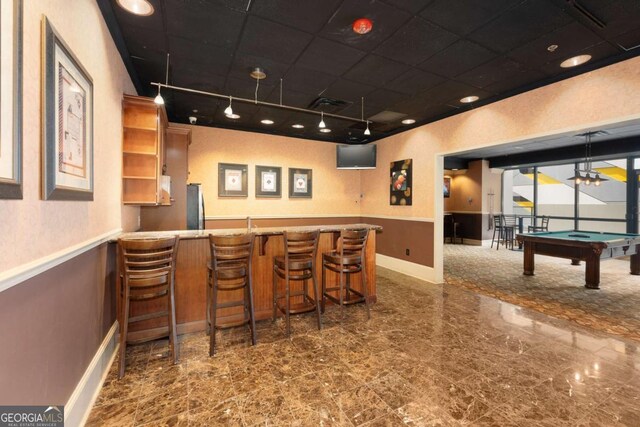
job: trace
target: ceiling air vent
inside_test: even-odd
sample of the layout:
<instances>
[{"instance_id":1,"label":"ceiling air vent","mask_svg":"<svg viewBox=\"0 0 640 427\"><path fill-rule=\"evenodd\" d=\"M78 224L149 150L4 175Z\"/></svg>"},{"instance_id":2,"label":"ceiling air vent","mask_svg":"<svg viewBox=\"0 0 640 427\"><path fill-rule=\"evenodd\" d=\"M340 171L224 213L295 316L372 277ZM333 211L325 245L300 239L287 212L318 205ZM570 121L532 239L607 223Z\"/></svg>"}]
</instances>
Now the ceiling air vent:
<instances>
[{"instance_id":1,"label":"ceiling air vent","mask_svg":"<svg viewBox=\"0 0 640 427\"><path fill-rule=\"evenodd\" d=\"M351 102L325 97L318 97L308 105L307 109L322 111L326 113L336 113L351 105Z\"/></svg>"},{"instance_id":2,"label":"ceiling air vent","mask_svg":"<svg viewBox=\"0 0 640 427\"><path fill-rule=\"evenodd\" d=\"M389 111L383 111L374 115L375 116L368 117L368 120L379 123L389 123L397 121L407 116L407 114L397 112Z\"/></svg>"}]
</instances>

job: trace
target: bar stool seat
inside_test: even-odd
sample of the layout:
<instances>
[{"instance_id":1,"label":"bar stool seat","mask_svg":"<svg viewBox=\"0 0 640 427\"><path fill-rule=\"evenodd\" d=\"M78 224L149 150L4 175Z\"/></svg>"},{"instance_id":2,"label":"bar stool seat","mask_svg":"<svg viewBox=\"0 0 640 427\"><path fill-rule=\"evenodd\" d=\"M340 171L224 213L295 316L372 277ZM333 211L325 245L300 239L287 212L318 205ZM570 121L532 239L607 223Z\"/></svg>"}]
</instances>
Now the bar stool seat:
<instances>
[{"instance_id":1,"label":"bar stool seat","mask_svg":"<svg viewBox=\"0 0 640 427\"><path fill-rule=\"evenodd\" d=\"M211 260L207 265L208 269L207 292L207 331L210 336L210 356L215 356L216 330L248 325L250 329L252 344L256 345L255 316L253 298L252 273L251 263L254 243L254 235L250 233L245 235L227 236L217 236L209 235L209 239L211 255ZM228 321L223 324L217 324L217 310L232 307L244 307L243 318L238 320ZM243 299L222 302L218 302L219 292L233 291L244 290Z\"/></svg>"},{"instance_id":2,"label":"bar stool seat","mask_svg":"<svg viewBox=\"0 0 640 427\"><path fill-rule=\"evenodd\" d=\"M279 312L284 313L286 324L286 333L288 337L291 331L290 320L290 315L316 311L317 317L318 329L321 329L320 310L316 277L316 259L319 236L319 230L309 232L283 232L284 246L284 256L274 256L273 265L273 313L272 318L274 322ZM303 281L302 289L297 291L291 291L291 281ZM284 291L279 293L278 284L279 279L284 280ZM313 298L309 294L308 283L310 279L313 284ZM292 297L301 297L302 301L295 304L290 303ZM284 304L279 303L284 299Z\"/></svg>"},{"instance_id":3,"label":"bar stool seat","mask_svg":"<svg viewBox=\"0 0 640 427\"><path fill-rule=\"evenodd\" d=\"M365 253L368 234L368 229L359 229L357 230L342 230L340 237L340 248L332 251L323 253L322 288L322 298L321 309L324 314L327 299L341 306L341 310L347 305L365 302L368 320L370 316L370 310L366 277ZM327 286L326 273L327 269L339 274L339 286ZM361 291L351 288L350 275L361 272ZM338 291L338 298L330 293Z\"/></svg>"},{"instance_id":4,"label":"bar stool seat","mask_svg":"<svg viewBox=\"0 0 640 427\"><path fill-rule=\"evenodd\" d=\"M127 344L140 343L168 336L170 350L174 364L178 362L177 334L175 308L175 270L179 236L157 239L118 239L119 267L119 275L121 280L120 295L120 337L119 360L119 378L124 377L126 365L126 350ZM133 323L145 321L166 316L168 325L167 332L160 332L146 338L135 340L128 339L128 326ZM145 301L164 297L167 299L167 309L143 314L136 316L130 316L131 302Z\"/></svg>"}]
</instances>

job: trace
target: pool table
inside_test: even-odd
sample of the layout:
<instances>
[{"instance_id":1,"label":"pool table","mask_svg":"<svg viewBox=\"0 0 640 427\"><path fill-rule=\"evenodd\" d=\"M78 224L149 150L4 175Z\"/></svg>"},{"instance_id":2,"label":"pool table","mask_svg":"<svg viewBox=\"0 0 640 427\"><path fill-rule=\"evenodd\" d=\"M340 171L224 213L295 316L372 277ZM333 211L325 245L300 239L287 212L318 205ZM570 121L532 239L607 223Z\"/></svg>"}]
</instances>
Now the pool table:
<instances>
[{"instance_id":1,"label":"pool table","mask_svg":"<svg viewBox=\"0 0 640 427\"><path fill-rule=\"evenodd\" d=\"M634 275L640 275L640 234L630 234L584 231L573 230L569 231L541 232L522 234L516 234L516 240L524 245L524 275L534 275L534 255L537 254L572 259L572 265L579 265L581 260L586 262L585 286L590 289L598 289L600 281L600 260L626 256L630 256L630 273Z\"/></svg>"}]
</instances>

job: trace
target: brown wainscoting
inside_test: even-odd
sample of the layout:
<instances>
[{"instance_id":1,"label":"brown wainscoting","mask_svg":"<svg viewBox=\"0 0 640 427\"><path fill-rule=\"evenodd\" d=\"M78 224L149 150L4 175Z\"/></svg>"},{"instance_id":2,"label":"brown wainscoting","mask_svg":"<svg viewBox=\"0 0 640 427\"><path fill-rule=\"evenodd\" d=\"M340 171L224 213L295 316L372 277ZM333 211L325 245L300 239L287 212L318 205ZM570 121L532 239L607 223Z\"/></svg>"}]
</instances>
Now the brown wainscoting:
<instances>
[{"instance_id":1,"label":"brown wainscoting","mask_svg":"<svg viewBox=\"0 0 640 427\"><path fill-rule=\"evenodd\" d=\"M400 259L426 266L433 267L434 263L434 254L433 250L434 242L434 225L432 222L370 217L364 216L360 218L360 222L383 226L383 230L378 232L376 237L377 253L391 257ZM410 254L406 255L406 249L409 249Z\"/></svg>"},{"instance_id":2,"label":"brown wainscoting","mask_svg":"<svg viewBox=\"0 0 640 427\"><path fill-rule=\"evenodd\" d=\"M453 215L454 221L461 225L461 229L459 229L458 235L463 237L463 239L471 239L479 241L483 239L483 228L486 228L486 224L483 220L483 215L478 212L455 212Z\"/></svg>"},{"instance_id":3,"label":"brown wainscoting","mask_svg":"<svg viewBox=\"0 0 640 427\"><path fill-rule=\"evenodd\" d=\"M323 225L350 224L361 223L361 217L315 217L313 218L251 218L252 226L261 227L283 227L300 226ZM247 219L207 219L205 228L210 229L243 228L247 226Z\"/></svg>"},{"instance_id":4,"label":"brown wainscoting","mask_svg":"<svg viewBox=\"0 0 640 427\"><path fill-rule=\"evenodd\" d=\"M0 293L0 342L2 346L0 353L0 401L4 405L61 405L67 402L116 318L115 303L115 255L114 246L105 243Z\"/></svg>"}]
</instances>

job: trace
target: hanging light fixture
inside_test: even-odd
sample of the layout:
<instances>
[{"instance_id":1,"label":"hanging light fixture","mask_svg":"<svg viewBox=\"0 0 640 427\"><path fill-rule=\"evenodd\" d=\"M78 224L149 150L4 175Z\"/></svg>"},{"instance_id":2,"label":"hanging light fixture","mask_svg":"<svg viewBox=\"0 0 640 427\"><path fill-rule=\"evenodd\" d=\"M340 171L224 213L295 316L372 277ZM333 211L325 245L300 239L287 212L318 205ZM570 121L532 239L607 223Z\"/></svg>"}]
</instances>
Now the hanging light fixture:
<instances>
[{"instance_id":1,"label":"hanging light fixture","mask_svg":"<svg viewBox=\"0 0 640 427\"><path fill-rule=\"evenodd\" d=\"M327 127L326 126L326 125L323 118L324 116L322 110L321 113L321 120L318 125L318 127L322 129Z\"/></svg>"},{"instance_id":2,"label":"hanging light fixture","mask_svg":"<svg viewBox=\"0 0 640 427\"><path fill-rule=\"evenodd\" d=\"M369 122L367 119L367 124L365 132L364 130L364 135L368 135L367 136L371 135L371 133L369 127Z\"/></svg>"},{"instance_id":3,"label":"hanging light fixture","mask_svg":"<svg viewBox=\"0 0 640 427\"><path fill-rule=\"evenodd\" d=\"M158 86L158 93L156 97L154 99L154 103L158 105L164 105L165 103L163 98L161 95L161 88L162 87ZM167 53L166 72L165 85L168 85L169 62L169 53Z\"/></svg>"},{"instance_id":4,"label":"hanging light fixture","mask_svg":"<svg viewBox=\"0 0 640 427\"><path fill-rule=\"evenodd\" d=\"M224 110L224 114L227 116L231 116L233 115L232 102L232 96L229 96L229 103L228 107Z\"/></svg>"},{"instance_id":5,"label":"hanging light fixture","mask_svg":"<svg viewBox=\"0 0 640 427\"><path fill-rule=\"evenodd\" d=\"M585 156L583 164L583 169L577 168L576 167L574 176L567 179L573 181L574 181L576 185L583 184L588 186L592 183L596 186L600 186L601 182L608 181L606 178L601 178L598 172L592 170L591 143L591 136L601 133L607 133L600 131L590 131L578 136L585 136ZM584 177L581 172L585 173ZM594 174L593 178L591 174Z\"/></svg>"}]
</instances>

